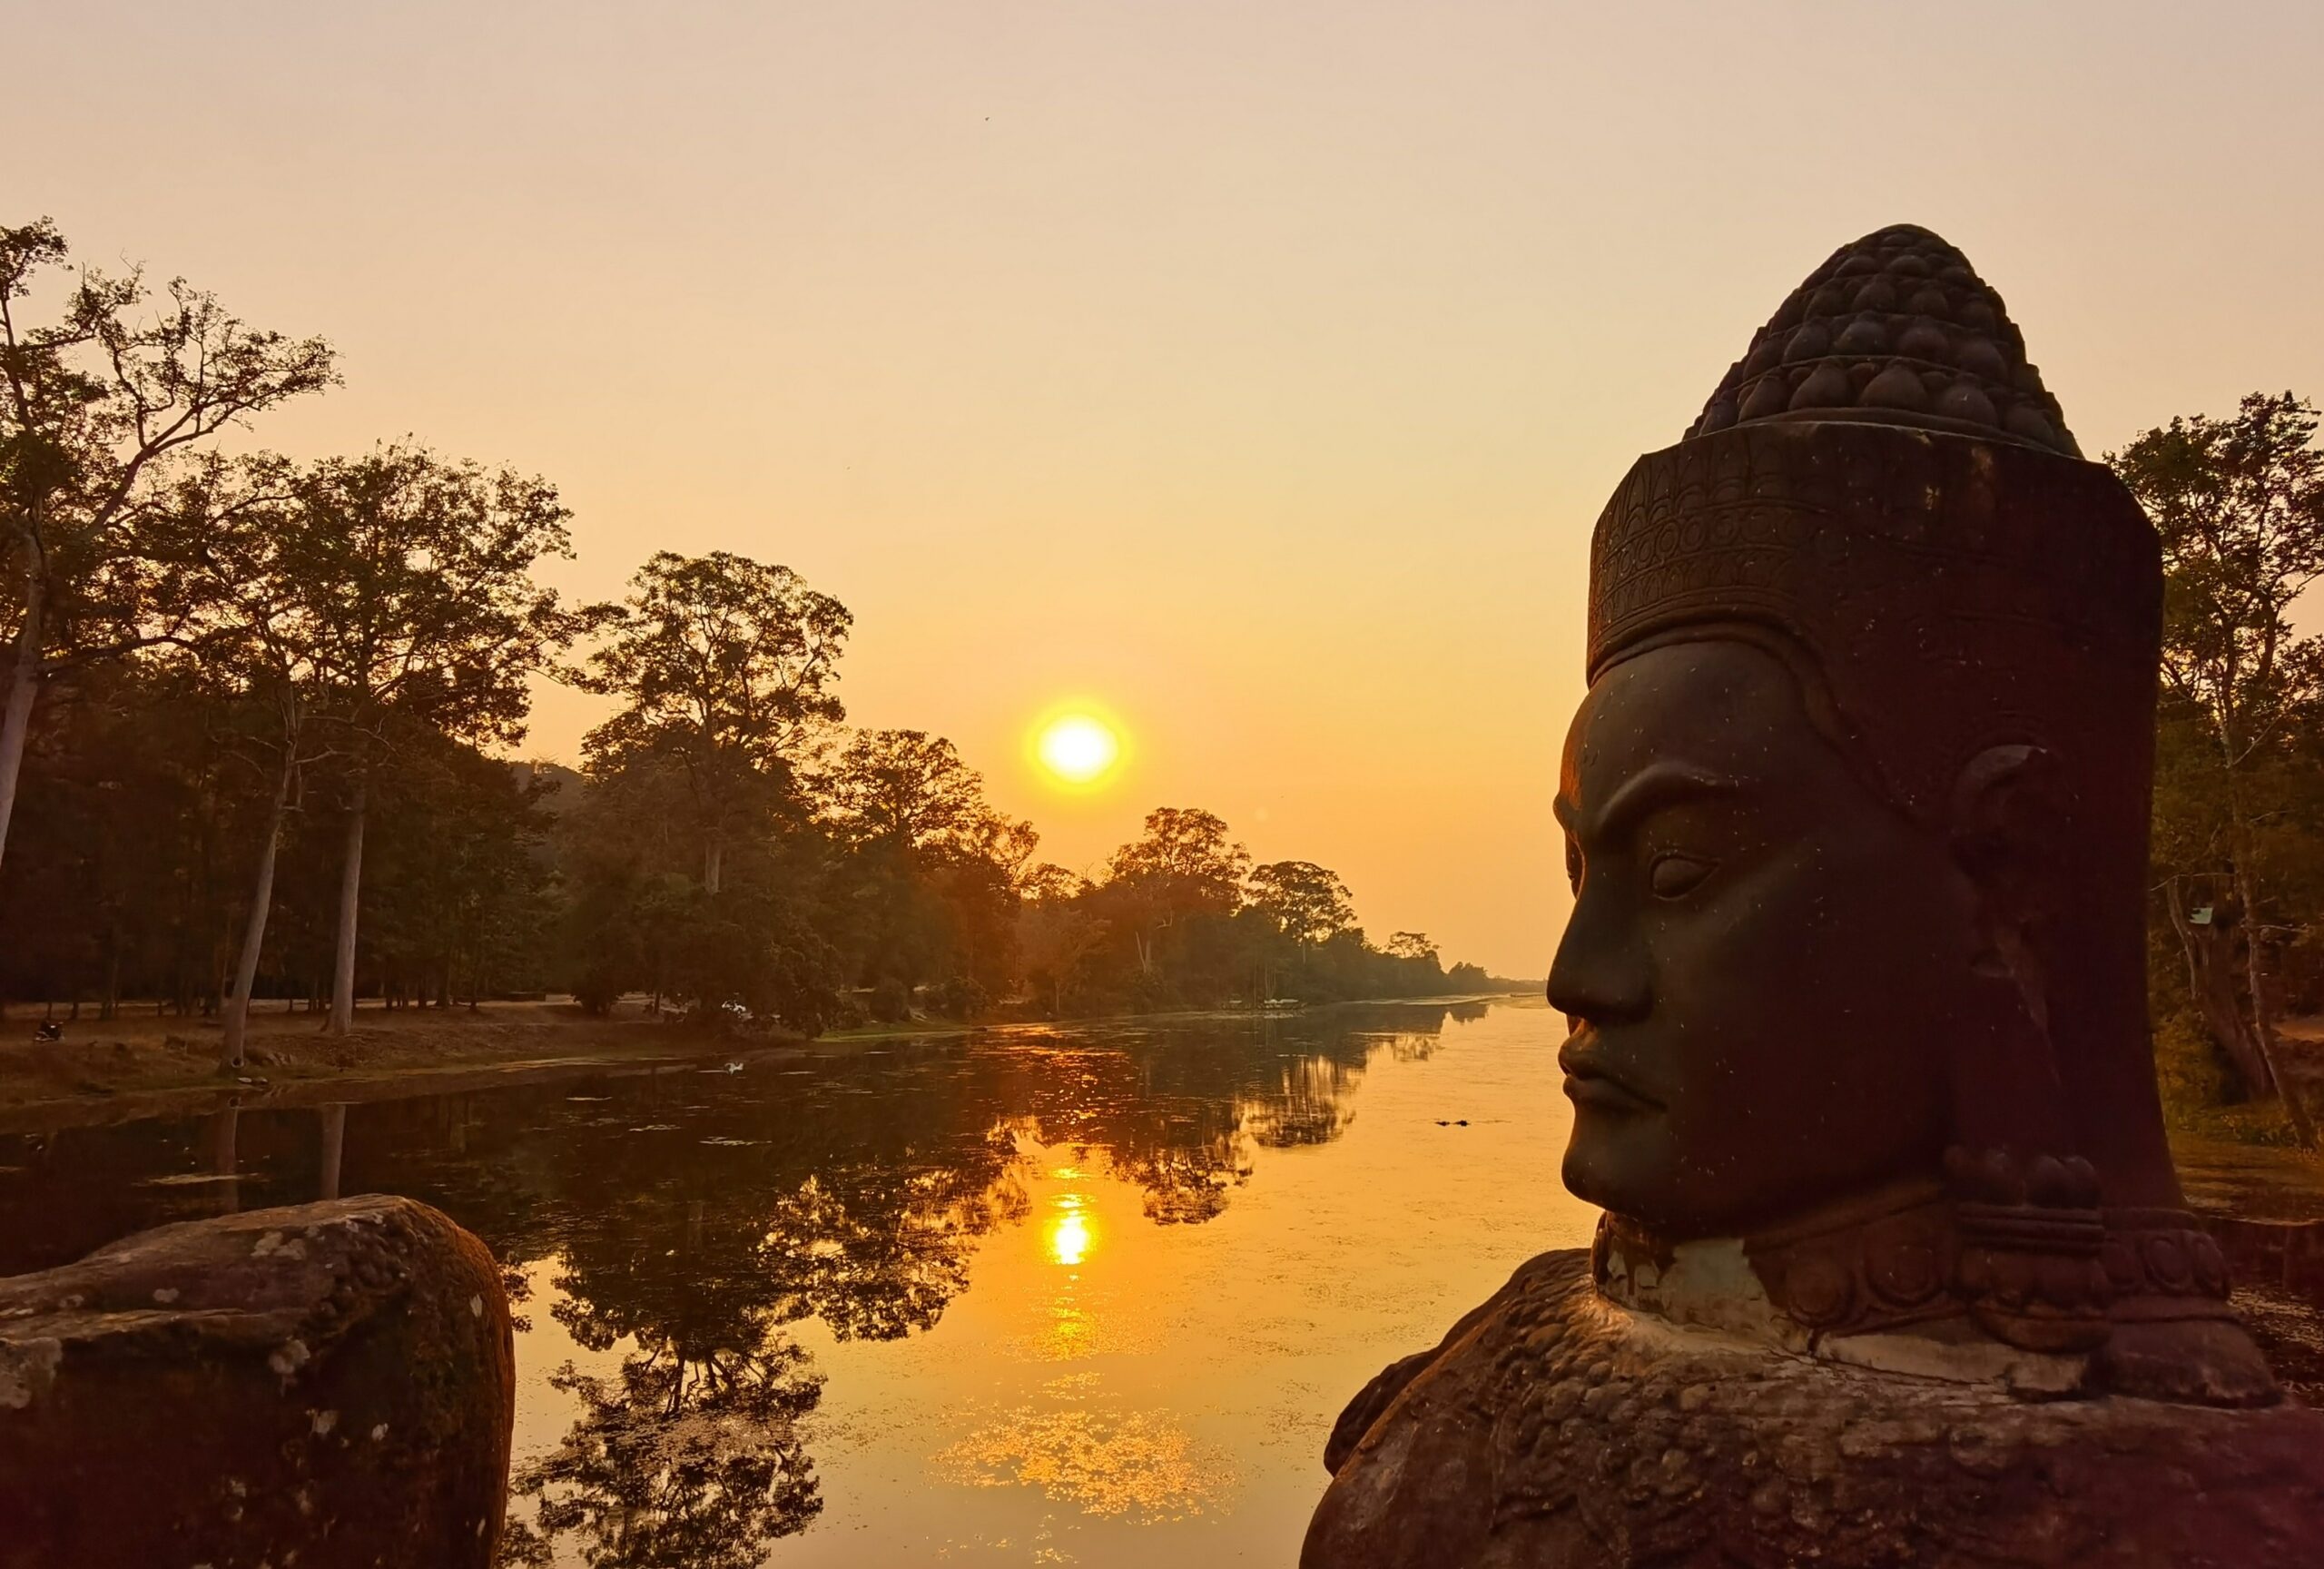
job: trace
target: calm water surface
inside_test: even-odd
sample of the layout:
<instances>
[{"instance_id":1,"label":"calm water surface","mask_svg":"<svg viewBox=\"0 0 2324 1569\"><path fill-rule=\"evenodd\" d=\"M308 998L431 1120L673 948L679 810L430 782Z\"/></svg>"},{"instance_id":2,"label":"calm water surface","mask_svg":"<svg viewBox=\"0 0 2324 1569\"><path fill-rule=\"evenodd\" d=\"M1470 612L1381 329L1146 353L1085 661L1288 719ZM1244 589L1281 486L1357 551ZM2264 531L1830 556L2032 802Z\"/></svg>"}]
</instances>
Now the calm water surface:
<instances>
[{"instance_id":1,"label":"calm water surface","mask_svg":"<svg viewBox=\"0 0 2324 1569\"><path fill-rule=\"evenodd\" d=\"M1538 1249L1585 1243L1592 1218L1556 1180L1567 1115L1552 1060L1561 1021L1540 1004L1366 1006L1289 1018L996 1030L964 1038L724 1066L670 1068L354 1105L340 1113L252 1108L204 1119L0 1137L0 1269L40 1268L159 1221L317 1197L336 1142L342 1192L404 1192L441 1207L489 1242L509 1268L521 1317L513 1564L661 1565L1289 1564L1321 1485L1324 1436L1343 1402L1386 1361L1427 1344Z\"/></svg>"}]
</instances>

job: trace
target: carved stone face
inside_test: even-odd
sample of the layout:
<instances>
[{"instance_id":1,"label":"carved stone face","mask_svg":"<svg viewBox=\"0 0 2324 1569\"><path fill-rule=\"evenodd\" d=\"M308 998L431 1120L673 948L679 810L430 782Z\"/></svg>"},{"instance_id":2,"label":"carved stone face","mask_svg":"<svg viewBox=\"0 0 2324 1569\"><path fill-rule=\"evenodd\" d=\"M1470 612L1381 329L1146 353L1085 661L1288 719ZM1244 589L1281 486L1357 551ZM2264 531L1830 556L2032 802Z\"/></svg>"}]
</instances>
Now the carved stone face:
<instances>
[{"instance_id":1,"label":"carved stone face","mask_svg":"<svg viewBox=\"0 0 2324 1569\"><path fill-rule=\"evenodd\" d=\"M1549 995L1573 1027L1560 1057L1576 1114L1563 1176L1574 1193L1676 1238L1742 1233L1897 1177L1935 1174L1949 1128L1945 1052L1975 946L1974 890L1943 844L1879 798L1812 722L1797 677L1776 655L1741 639L1709 639L1654 647L1610 666L1592 686L1568 733L1557 805L1577 902L1551 971Z\"/></svg>"}]
</instances>

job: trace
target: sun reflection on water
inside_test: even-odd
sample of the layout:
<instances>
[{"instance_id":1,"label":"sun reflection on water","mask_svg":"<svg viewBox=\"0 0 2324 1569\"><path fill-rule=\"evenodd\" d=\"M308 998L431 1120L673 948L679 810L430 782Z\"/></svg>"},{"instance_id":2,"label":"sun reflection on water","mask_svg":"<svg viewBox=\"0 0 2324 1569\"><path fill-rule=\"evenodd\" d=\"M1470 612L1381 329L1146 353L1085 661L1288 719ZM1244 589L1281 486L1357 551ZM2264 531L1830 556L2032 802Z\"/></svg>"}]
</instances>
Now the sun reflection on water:
<instances>
[{"instance_id":1,"label":"sun reflection on water","mask_svg":"<svg viewBox=\"0 0 2324 1569\"><path fill-rule=\"evenodd\" d=\"M1196 1440L1170 1412L1078 1408L1043 1411L1022 1406L985 1426L933 1456L939 1473L959 1485L990 1487L1020 1485L1037 1488L1053 1501L1077 1505L1087 1515L1122 1517L1150 1525L1218 1511L1236 1489L1235 1471L1226 1456Z\"/></svg>"},{"instance_id":2,"label":"sun reflection on water","mask_svg":"<svg viewBox=\"0 0 2324 1569\"><path fill-rule=\"evenodd\" d=\"M1052 1221L1048 1236L1048 1249L1052 1259L1063 1268L1078 1268L1088 1257L1095 1245L1095 1235L1088 1215L1080 1209L1078 1196L1068 1196L1060 1204L1063 1211Z\"/></svg>"}]
</instances>

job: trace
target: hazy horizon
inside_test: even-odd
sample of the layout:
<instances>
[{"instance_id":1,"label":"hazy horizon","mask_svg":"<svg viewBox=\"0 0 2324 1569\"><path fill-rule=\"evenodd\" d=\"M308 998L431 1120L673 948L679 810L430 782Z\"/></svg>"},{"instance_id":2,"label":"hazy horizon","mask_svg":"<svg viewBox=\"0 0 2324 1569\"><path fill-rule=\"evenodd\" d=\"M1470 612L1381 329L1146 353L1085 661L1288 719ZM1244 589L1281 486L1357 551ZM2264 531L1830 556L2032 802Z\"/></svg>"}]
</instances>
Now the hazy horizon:
<instances>
[{"instance_id":1,"label":"hazy horizon","mask_svg":"<svg viewBox=\"0 0 2324 1569\"><path fill-rule=\"evenodd\" d=\"M2313 6L1955 6L1945 10L1299 4L861 5L836 12L407 5L388 15L271 4L186 9L94 4L19 13L5 222L53 214L84 262L185 275L253 323L334 341L348 384L261 421L258 441L304 457L399 439L549 476L574 509L577 557L553 577L579 597L611 597L651 549L731 550L790 566L856 614L840 688L853 724L945 734L1060 864L1091 867L1161 804L1215 810L1260 859L1307 858L1341 872L1373 936L1411 928L1502 974L1542 974L1566 902L1547 805L1579 668L1588 531L1631 459L1677 439L1758 324L1837 244L1896 221L1934 227L2000 290L2090 456L2181 412L2223 412L2253 389L2324 393L2323 221L2307 202L2324 114L2312 78L2324 22ZM1044 784L1024 745L1040 715L1076 697L1118 715L1132 750L1108 788L1076 795ZM573 765L598 700L549 689L523 752Z\"/></svg>"}]
</instances>

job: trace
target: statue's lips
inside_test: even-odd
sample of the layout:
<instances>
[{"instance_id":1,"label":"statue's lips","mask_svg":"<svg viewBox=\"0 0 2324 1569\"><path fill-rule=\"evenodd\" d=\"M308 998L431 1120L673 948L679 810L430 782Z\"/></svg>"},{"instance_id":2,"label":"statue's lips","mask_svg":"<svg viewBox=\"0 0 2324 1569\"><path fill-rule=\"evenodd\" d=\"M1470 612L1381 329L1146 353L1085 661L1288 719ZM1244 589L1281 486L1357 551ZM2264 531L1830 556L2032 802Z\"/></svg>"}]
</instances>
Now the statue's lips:
<instances>
[{"instance_id":1,"label":"statue's lips","mask_svg":"<svg viewBox=\"0 0 2324 1569\"><path fill-rule=\"evenodd\" d=\"M1559 1051L1559 1062L1565 1074L1563 1089L1577 1106L1630 1114L1654 1112L1664 1110L1660 1103L1611 1073L1602 1061L1595 1031L1583 1030L1570 1037Z\"/></svg>"}]
</instances>

